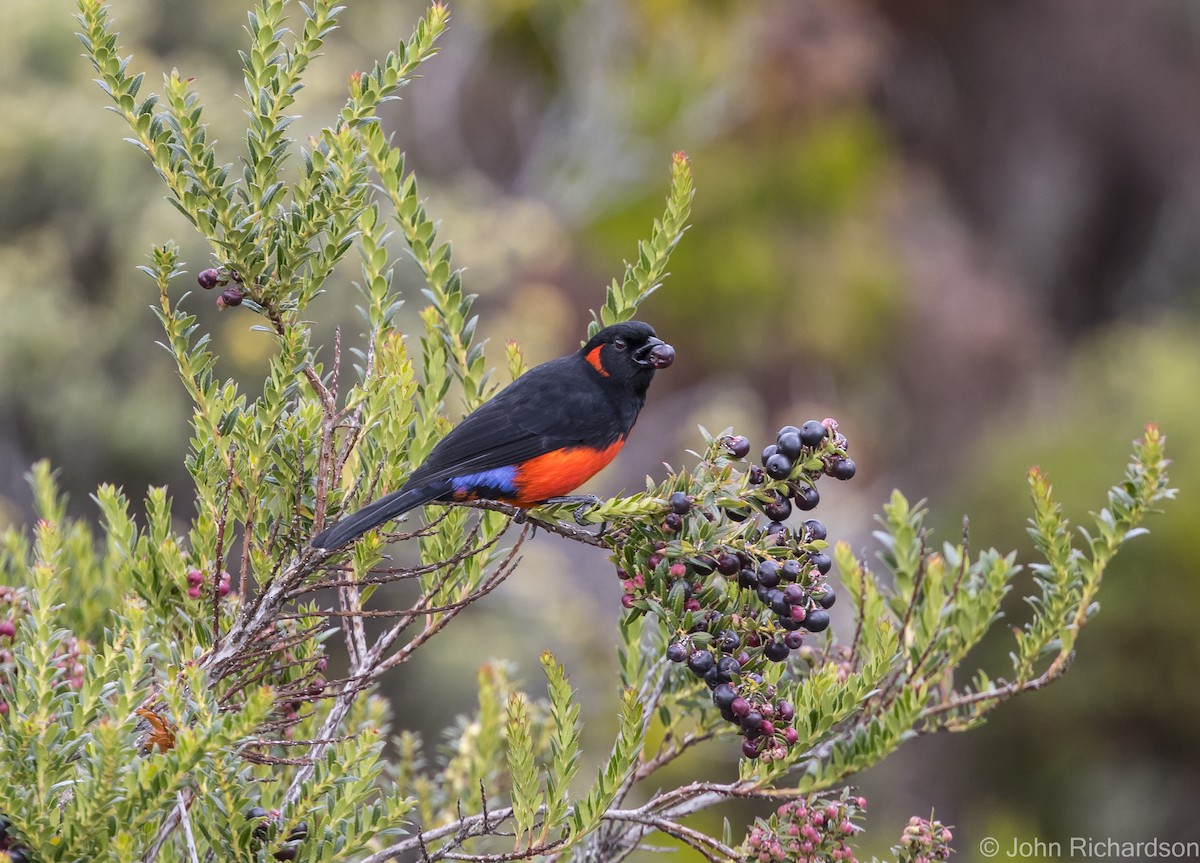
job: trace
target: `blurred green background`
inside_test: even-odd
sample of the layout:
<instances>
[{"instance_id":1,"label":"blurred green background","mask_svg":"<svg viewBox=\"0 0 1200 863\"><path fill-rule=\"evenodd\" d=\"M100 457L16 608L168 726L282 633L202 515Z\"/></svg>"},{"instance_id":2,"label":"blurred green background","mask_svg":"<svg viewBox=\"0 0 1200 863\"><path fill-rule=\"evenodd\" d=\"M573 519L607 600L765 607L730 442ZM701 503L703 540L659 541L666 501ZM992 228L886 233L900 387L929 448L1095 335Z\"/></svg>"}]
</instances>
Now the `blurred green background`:
<instances>
[{"instance_id":1,"label":"blurred green background","mask_svg":"<svg viewBox=\"0 0 1200 863\"><path fill-rule=\"evenodd\" d=\"M1003 707L981 731L919 739L861 779L871 806L866 852L885 853L909 815L930 811L957 827L958 860L977 860L982 837L1069 842L1070 838L1198 840L1200 796L1200 638L1200 510L1200 345L1196 288L1200 263L1200 6L1190 0L911 0L765 0L457 0L442 52L384 117L407 152L477 301L485 338L519 340L534 363L574 348L603 289L661 208L671 151L687 150L697 178L694 224L672 259L672 277L642 312L679 351L680 362L658 380L630 447L593 487L612 494L697 444L696 423L747 433L758 444L779 424L834 415L850 439L860 478L827 491L820 513L834 534L871 553L872 516L893 486L931 502L940 538L956 538L962 513L971 513L973 543L1027 551L1024 468L1040 462L1076 519L1099 504L1145 420L1166 429L1181 499L1117 560L1070 675L1056 686ZM30 499L21 476L35 458L51 458L81 515L97 482L117 481L136 497L148 483L184 490L188 409L168 356L156 347L152 284L135 271L154 242L177 238L194 274L210 260L97 90L73 34L70 3L4 0L0 13L0 524L29 519ZM529 687L540 687L536 654L550 647L566 661L591 721L587 743L602 747L617 705L611 679L619 590L604 557L542 535L516 576L391 682L398 724L437 736L452 714L470 707L474 667L494 656L511 660ZM242 0L113 0L123 44L151 84L173 66L196 78L223 159L239 159ZM347 80L408 33L422 7L407 0L354 0L300 99L299 137L328 121ZM253 387L271 344L240 311L220 313L198 291L187 302L214 331L223 371ZM356 333L351 265L310 311L326 334L339 322ZM678 772L732 774L735 746L711 746ZM1007 648L999 631L978 660L1000 671ZM410 317L421 304L413 271L402 272Z\"/></svg>"}]
</instances>

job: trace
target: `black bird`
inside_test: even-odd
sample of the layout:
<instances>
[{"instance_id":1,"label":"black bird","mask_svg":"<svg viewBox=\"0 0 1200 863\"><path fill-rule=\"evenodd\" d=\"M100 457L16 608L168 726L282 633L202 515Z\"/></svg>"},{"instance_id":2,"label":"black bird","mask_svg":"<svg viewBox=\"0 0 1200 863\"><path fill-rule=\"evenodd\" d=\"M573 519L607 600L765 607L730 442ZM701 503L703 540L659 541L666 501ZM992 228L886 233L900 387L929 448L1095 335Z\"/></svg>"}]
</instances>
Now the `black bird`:
<instances>
[{"instance_id":1,"label":"black bird","mask_svg":"<svg viewBox=\"0 0 1200 863\"><path fill-rule=\"evenodd\" d=\"M527 508L562 498L592 477L617 455L634 425L655 372L673 364L675 349L656 337L654 329L645 323L630 321L609 326L595 335L577 352L534 367L467 416L441 440L401 488L365 506L312 538L312 547L336 550L368 531L412 509L434 501L495 500Z\"/></svg>"}]
</instances>

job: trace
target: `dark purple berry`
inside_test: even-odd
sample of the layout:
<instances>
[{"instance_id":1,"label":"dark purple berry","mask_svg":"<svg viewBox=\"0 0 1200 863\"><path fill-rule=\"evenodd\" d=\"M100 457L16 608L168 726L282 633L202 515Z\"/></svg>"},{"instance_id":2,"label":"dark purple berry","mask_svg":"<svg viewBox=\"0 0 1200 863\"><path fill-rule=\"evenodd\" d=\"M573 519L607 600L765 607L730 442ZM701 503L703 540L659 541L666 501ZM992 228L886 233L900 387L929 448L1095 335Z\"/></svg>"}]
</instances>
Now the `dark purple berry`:
<instances>
[{"instance_id":1,"label":"dark purple berry","mask_svg":"<svg viewBox=\"0 0 1200 863\"><path fill-rule=\"evenodd\" d=\"M673 513L680 515L685 515L692 509L692 497L681 491L672 494L669 499L669 504Z\"/></svg>"},{"instance_id":2,"label":"dark purple berry","mask_svg":"<svg viewBox=\"0 0 1200 863\"><path fill-rule=\"evenodd\" d=\"M792 509L792 505L789 499L785 496L779 495L775 500L763 506L763 511L766 516L773 521L778 522L784 521L791 515Z\"/></svg>"},{"instance_id":3,"label":"dark purple berry","mask_svg":"<svg viewBox=\"0 0 1200 863\"><path fill-rule=\"evenodd\" d=\"M763 656L770 661L779 662L786 660L790 652L789 648L781 641L771 641L763 647Z\"/></svg>"},{"instance_id":4,"label":"dark purple berry","mask_svg":"<svg viewBox=\"0 0 1200 863\"><path fill-rule=\"evenodd\" d=\"M730 708L733 702L738 696L737 690L730 683L723 683L715 688L712 693L712 699L717 708L724 709Z\"/></svg>"},{"instance_id":5,"label":"dark purple berry","mask_svg":"<svg viewBox=\"0 0 1200 863\"><path fill-rule=\"evenodd\" d=\"M306 838L307 838L309 830L307 822L301 821L288 833L288 841L301 841Z\"/></svg>"},{"instance_id":6,"label":"dark purple berry","mask_svg":"<svg viewBox=\"0 0 1200 863\"><path fill-rule=\"evenodd\" d=\"M831 608L836 603L837 595L830 586L826 585L820 593L814 595L813 597L820 606L825 609Z\"/></svg>"},{"instance_id":7,"label":"dark purple berry","mask_svg":"<svg viewBox=\"0 0 1200 863\"><path fill-rule=\"evenodd\" d=\"M738 696L733 700L729 706L730 711L736 717L744 719L751 711L751 706L745 698Z\"/></svg>"},{"instance_id":8,"label":"dark purple berry","mask_svg":"<svg viewBox=\"0 0 1200 863\"><path fill-rule=\"evenodd\" d=\"M736 458L745 458L750 451L750 442L745 436L737 435L729 437L725 441L725 445L729 452Z\"/></svg>"},{"instance_id":9,"label":"dark purple berry","mask_svg":"<svg viewBox=\"0 0 1200 863\"><path fill-rule=\"evenodd\" d=\"M802 567L799 561L794 559L789 559L782 564L780 571L780 579L784 582L791 582L796 581L802 571Z\"/></svg>"},{"instance_id":10,"label":"dark purple berry","mask_svg":"<svg viewBox=\"0 0 1200 863\"><path fill-rule=\"evenodd\" d=\"M821 608L817 608L809 612L804 622L804 628L811 632L820 632L824 630L829 626L830 618L829 612Z\"/></svg>"},{"instance_id":11,"label":"dark purple berry","mask_svg":"<svg viewBox=\"0 0 1200 863\"><path fill-rule=\"evenodd\" d=\"M742 752L745 757L749 759L756 759L760 753L758 742L748 739L742 743Z\"/></svg>"},{"instance_id":12,"label":"dark purple berry","mask_svg":"<svg viewBox=\"0 0 1200 863\"><path fill-rule=\"evenodd\" d=\"M783 591L783 595L786 601L792 605L799 605L805 601L806 597L806 591L798 584L793 583L788 585Z\"/></svg>"},{"instance_id":13,"label":"dark purple berry","mask_svg":"<svg viewBox=\"0 0 1200 863\"><path fill-rule=\"evenodd\" d=\"M767 602L773 612L781 616L785 616L790 614L790 604L784 599L783 592L777 589L769 590Z\"/></svg>"},{"instance_id":14,"label":"dark purple berry","mask_svg":"<svg viewBox=\"0 0 1200 863\"><path fill-rule=\"evenodd\" d=\"M809 519L804 522L803 526L807 535L811 541L824 540L827 538L827 531L825 525L820 521L816 519Z\"/></svg>"},{"instance_id":15,"label":"dark purple berry","mask_svg":"<svg viewBox=\"0 0 1200 863\"><path fill-rule=\"evenodd\" d=\"M780 453L775 453L764 461L764 467L767 475L773 479L778 480L786 479L790 475L793 464L792 460Z\"/></svg>"},{"instance_id":16,"label":"dark purple berry","mask_svg":"<svg viewBox=\"0 0 1200 863\"><path fill-rule=\"evenodd\" d=\"M777 440L778 451L782 453L790 459L795 460L800 454L802 450L802 445L801 438L798 432L788 432L780 434Z\"/></svg>"},{"instance_id":17,"label":"dark purple berry","mask_svg":"<svg viewBox=\"0 0 1200 863\"><path fill-rule=\"evenodd\" d=\"M791 631L785 634L783 638L783 643L791 650L795 650L802 646L802 637L799 632Z\"/></svg>"},{"instance_id":18,"label":"dark purple berry","mask_svg":"<svg viewBox=\"0 0 1200 863\"><path fill-rule=\"evenodd\" d=\"M851 458L843 458L834 460L827 471L828 474L836 479L844 481L852 479L856 473L856 464Z\"/></svg>"},{"instance_id":19,"label":"dark purple berry","mask_svg":"<svg viewBox=\"0 0 1200 863\"><path fill-rule=\"evenodd\" d=\"M727 653L732 654L739 649L741 642L739 635L733 629L723 629L718 636L718 643L723 651Z\"/></svg>"},{"instance_id":20,"label":"dark purple berry","mask_svg":"<svg viewBox=\"0 0 1200 863\"><path fill-rule=\"evenodd\" d=\"M761 733L761 729L764 718L760 712L752 710L743 716L740 723L747 738L752 739L758 737Z\"/></svg>"},{"instance_id":21,"label":"dark purple berry","mask_svg":"<svg viewBox=\"0 0 1200 863\"><path fill-rule=\"evenodd\" d=\"M770 444L764 448L761 454L760 462L765 466L769 459L774 455L778 453L778 446L775 444Z\"/></svg>"},{"instance_id":22,"label":"dark purple berry","mask_svg":"<svg viewBox=\"0 0 1200 863\"><path fill-rule=\"evenodd\" d=\"M799 434L801 440L804 446L811 447L818 447L826 437L827 431L825 427L821 422L814 420L810 420L801 427Z\"/></svg>"},{"instance_id":23,"label":"dark purple berry","mask_svg":"<svg viewBox=\"0 0 1200 863\"><path fill-rule=\"evenodd\" d=\"M260 806L254 806L249 808L245 812L245 817L248 819L261 818L267 817L268 813L267 810Z\"/></svg>"},{"instance_id":24,"label":"dark purple berry","mask_svg":"<svg viewBox=\"0 0 1200 863\"><path fill-rule=\"evenodd\" d=\"M830 570L832 566L832 560L828 555L823 552L817 552L809 555L809 562L811 566L815 568L823 575L827 574Z\"/></svg>"},{"instance_id":25,"label":"dark purple berry","mask_svg":"<svg viewBox=\"0 0 1200 863\"><path fill-rule=\"evenodd\" d=\"M234 307L238 306L242 303L245 296L244 292L240 288L230 287L221 292L217 300L217 304L219 308Z\"/></svg>"},{"instance_id":26,"label":"dark purple berry","mask_svg":"<svg viewBox=\"0 0 1200 863\"><path fill-rule=\"evenodd\" d=\"M684 644L678 642L674 642L667 647L666 653L667 657L670 661L679 663L685 661L688 657L688 651Z\"/></svg>"},{"instance_id":27,"label":"dark purple berry","mask_svg":"<svg viewBox=\"0 0 1200 863\"><path fill-rule=\"evenodd\" d=\"M795 715L795 708L789 701L781 700L776 705L776 714L779 719L786 723L791 722Z\"/></svg>"},{"instance_id":28,"label":"dark purple berry","mask_svg":"<svg viewBox=\"0 0 1200 863\"><path fill-rule=\"evenodd\" d=\"M730 682L730 677L724 674L714 664L703 676L705 683L711 691L721 684Z\"/></svg>"},{"instance_id":29,"label":"dark purple berry","mask_svg":"<svg viewBox=\"0 0 1200 863\"><path fill-rule=\"evenodd\" d=\"M736 574L741 567L741 562L737 555L730 553L726 553L717 558L716 569L723 575L730 576Z\"/></svg>"},{"instance_id":30,"label":"dark purple berry","mask_svg":"<svg viewBox=\"0 0 1200 863\"><path fill-rule=\"evenodd\" d=\"M776 521L771 521L767 526L764 532L764 536L774 538L776 545L780 544L786 540L787 528L782 522Z\"/></svg>"},{"instance_id":31,"label":"dark purple berry","mask_svg":"<svg viewBox=\"0 0 1200 863\"><path fill-rule=\"evenodd\" d=\"M820 498L819 493L815 487L807 484L802 484L797 489L794 496L795 506L802 511L808 511L814 509L819 503Z\"/></svg>"},{"instance_id":32,"label":"dark purple berry","mask_svg":"<svg viewBox=\"0 0 1200 863\"><path fill-rule=\"evenodd\" d=\"M793 425L786 425L777 430L777 438L781 437L788 434L794 434L799 435L800 429Z\"/></svg>"},{"instance_id":33,"label":"dark purple berry","mask_svg":"<svg viewBox=\"0 0 1200 863\"><path fill-rule=\"evenodd\" d=\"M756 571L748 568L745 568L739 571L738 580L739 587L746 589L757 588L759 585Z\"/></svg>"},{"instance_id":34,"label":"dark purple berry","mask_svg":"<svg viewBox=\"0 0 1200 863\"><path fill-rule=\"evenodd\" d=\"M699 650L691 654L687 661L688 666L691 671L698 676L702 676L715 666L715 661L712 653L706 650Z\"/></svg>"},{"instance_id":35,"label":"dark purple berry","mask_svg":"<svg viewBox=\"0 0 1200 863\"><path fill-rule=\"evenodd\" d=\"M674 512L669 512L664 518L662 526L665 532L673 533L681 529L683 525L683 520L682 516Z\"/></svg>"},{"instance_id":36,"label":"dark purple berry","mask_svg":"<svg viewBox=\"0 0 1200 863\"><path fill-rule=\"evenodd\" d=\"M206 290L214 289L220 282L221 275L219 270L214 268L208 268L200 272L197 276L197 281L200 287Z\"/></svg>"},{"instance_id":37,"label":"dark purple berry","mask_svg":"<svg viewBox=\"0 0 1200 863\"><path fill-rule=\"evenodd\" d=\"M740 673L741 665L735 657L731 656L726 656L719 660L716 667L724 677L730 678Z\"/></svg>"},{"instance_id":38,"label":"dark purple berry","mask_svg":"<svg viewBox=\"0 0 1200 863\"><path fill-rule=\"evenodd\" d=\"M271 855L277 860L286 861L295 860L298 855L298 843L288 843L283 845Z\"/></svg>"},{"instance_id":39,"label":"dark purple berry","mask_svg":"<svg viewBox=\"0 0 1200 863\"><path fill-rule=\"evenodd\" d=\"M757 576L758 584L771 588L776 587L779 583L779 565L773 561L769 560L764 560L759 565L757 569Z\"/></svg>"},{"instance_id":40,"label":"dark purple berry","mask_svg":"<svg viewBox=\"0 0 1200 863\"><path fill-rule=\"evenodd\" d=\"M749 467L747 474L749 484L754 485L761 485L765 480L765 472L761 466L754 464Z\"/></svg>"},{"instance_id":41,"label":"dark purple berry","mask_svg":"<svg viewBox=\"0 0 1200 863\"><path fill-rule=\"evenodd\" d=\"M756 592L759 599L762 602L769 605L772 589L762 585L758 585Z\"/></svg>"},{"instance_id":42,"label":"dark purple berry","mask_svg":"<svg viewBox=\"0 0 1200 863\"><path fill-rule=\"evenodd\" d=\"M803 609L798 606L792 606L791 613L778 617L777 622L780 627L789 633L802 628L802 620L795 617L794 612L799 611L803 614Z\"/></svg>"},{"instance_id":43,"label":"dark purple berry","mask_svg":"<svg viewBox=\"0 0 1200 863\"><path fill-rule=\"evenodd\" d=\"M712 555L702 554L693 559L691 562L693 568L699 575L706 575L711 573L716 567L716 560Z\"/></svg>"}]
</instances>

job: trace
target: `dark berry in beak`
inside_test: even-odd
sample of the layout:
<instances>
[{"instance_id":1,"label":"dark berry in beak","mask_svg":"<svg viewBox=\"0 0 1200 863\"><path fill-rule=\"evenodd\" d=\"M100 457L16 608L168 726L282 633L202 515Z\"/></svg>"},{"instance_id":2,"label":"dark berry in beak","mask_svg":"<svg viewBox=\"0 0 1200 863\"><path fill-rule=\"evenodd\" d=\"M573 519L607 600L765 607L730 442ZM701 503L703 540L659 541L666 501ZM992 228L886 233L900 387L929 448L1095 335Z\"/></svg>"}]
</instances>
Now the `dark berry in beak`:
<instances>
[{"instance_id":1,"label":"dark berry in beak","mask_svg":"<svg viewBox=\"0 0 1200 863\"><path fill-rule=\"evenodd\" d=\"M672 346L652 337L643 348L637 351L636 360L643 365L649 365L656 369L666 368L673 364L676 354Z\"/></svg>"}]
</instances>

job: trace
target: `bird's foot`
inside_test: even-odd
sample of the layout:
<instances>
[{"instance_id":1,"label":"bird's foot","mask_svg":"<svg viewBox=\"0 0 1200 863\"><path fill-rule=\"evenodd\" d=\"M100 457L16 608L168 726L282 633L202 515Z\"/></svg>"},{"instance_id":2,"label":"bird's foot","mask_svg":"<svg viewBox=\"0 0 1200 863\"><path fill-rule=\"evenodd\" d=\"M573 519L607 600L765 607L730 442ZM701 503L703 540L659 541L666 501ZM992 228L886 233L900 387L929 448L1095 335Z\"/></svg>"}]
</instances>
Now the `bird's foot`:
<instances>
[{"instance_id":1,"label":"bird's foot","mask_svg":"<svg viewBox=\"0 0 1200 863\"><path fill-rule=\"evenodd\" d=\"M573 515L575 522L584 528L591 524L585 520L585 515L602 502L600 497L590 494L585 495L574 495L551 498L545 501L545 505L576 505ZM606 531L609 524L605 522L600 524L599 529L595 536L602 536Z\"/></svg>"}]
</instances>

